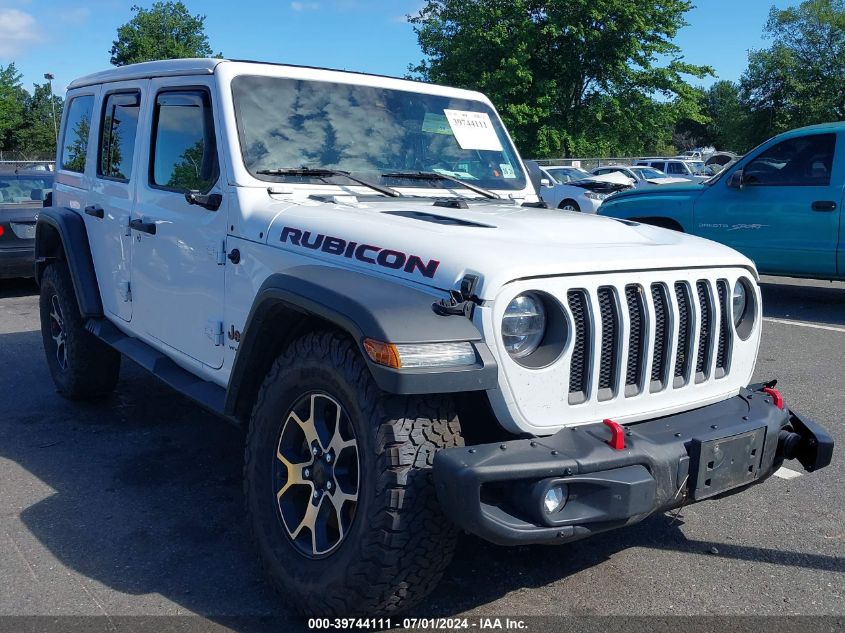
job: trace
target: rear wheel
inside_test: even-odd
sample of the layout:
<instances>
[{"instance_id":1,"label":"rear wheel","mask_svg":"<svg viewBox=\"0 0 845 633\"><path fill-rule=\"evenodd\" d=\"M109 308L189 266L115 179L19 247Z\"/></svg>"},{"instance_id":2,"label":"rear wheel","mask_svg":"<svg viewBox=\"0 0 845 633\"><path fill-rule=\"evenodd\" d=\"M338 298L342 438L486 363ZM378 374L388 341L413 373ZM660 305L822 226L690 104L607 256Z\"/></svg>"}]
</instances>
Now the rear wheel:
<instances>
[{"instance_id":1,"label":"rear wheel","mask_svg":"<svg viewBox=\"0 0 845 633\"><path fill-rule=\"evenodd\" d=\"M314 616L393 613L410 606L433 590L452 557L457 529L442 514L431 479L431 466L437 449L462 445L459 424L449 397L394 397L380 392L353 342L332 332L304 335L276 360L261 389L253 411L245 454L245 493L250 523L263 563L273 585L299 613Z\"/></svg>"},{"instance_id":2,"label":"rear wheel","mask_svg":"<svg viewBox=\"0 0 845 633\"><path fill-rule=\"evenodd\" d=\"M564 210L577 212L581 211L580 207L576 201L572 199L565 199L559 204L559 209Z\"/></svg>"},{"instance_id":3,"label":"rear wheel","mask_svg":"<svg viewBox=\"0 0 845 633\"><path fill-rule=\"evenodd\" d=\"M57 390L63 396L70 399L85 399L101 397L112 392L119 378L120 354L95 337L84 328L67 266L64 262L58 261L47 267L41 280L40 303L40 315L43 344L49 368Z\"/></svg>"}]
</instances>

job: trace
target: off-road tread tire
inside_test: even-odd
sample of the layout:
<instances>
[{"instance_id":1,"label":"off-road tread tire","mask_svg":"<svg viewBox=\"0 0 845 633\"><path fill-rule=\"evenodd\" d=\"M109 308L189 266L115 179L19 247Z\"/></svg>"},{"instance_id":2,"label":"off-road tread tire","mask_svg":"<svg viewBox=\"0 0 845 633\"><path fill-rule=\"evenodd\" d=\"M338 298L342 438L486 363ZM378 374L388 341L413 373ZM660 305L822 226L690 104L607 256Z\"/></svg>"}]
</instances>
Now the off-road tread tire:
<instances>
[{"instance_id":1,"label":"off-road tread tire","mask_svg":"<svg viewBox=\"0 0 845 633\"><path fill-rule=\"evenodd\" d=\"M42 277L39 303L42 337L48 364L57 392L69 400L89 400L105 397L113 392L119 378L121 354L86 330L78 305L69 271L65 262L57 261L47 266ZM66 341L68 368L62 371L53 351L53 342L50 332L50 300L55 291L62 310L67 337Z\"/></svg>"},{"instance_id":2,"label":"off-road tread tire","mask_svg":"<svg viewBox=\"0 0 845 633\"><path fill-rule=\"evenodd\" d=\"M244 485L249 522L266 572L272 584L292 609L305 616L337 616L391 614L410 607L434 590L452 558L458 529L445 517L439 505L431 475L433 459L437 449L464 445L452 400L446 396L419 396L401 397L385 394L378 388L352 340L336 333L316 332L296 340L277 358L261 387L254 406L245 448ZM257 516L257 504L268 502L257 498L253 479L262 446L257 439L268 413L283 416L284 411L267 411L268 401L298 369L317 363L335 370L351 389L363 419L370 425L368 442L358 437L361 458L362 488L366 487L364 453L368 450L377 482L374 503L359 502L353 527L340 548L322 564L332 566L306 587L297 578L316 566L285 544L290 553L282 562L273 557ZM343 552L342 569L330 562ZM288 539L278 525L278 539ZM363 523L363 531L356 536L355 529Z\"/></svg>"}]
</instances>

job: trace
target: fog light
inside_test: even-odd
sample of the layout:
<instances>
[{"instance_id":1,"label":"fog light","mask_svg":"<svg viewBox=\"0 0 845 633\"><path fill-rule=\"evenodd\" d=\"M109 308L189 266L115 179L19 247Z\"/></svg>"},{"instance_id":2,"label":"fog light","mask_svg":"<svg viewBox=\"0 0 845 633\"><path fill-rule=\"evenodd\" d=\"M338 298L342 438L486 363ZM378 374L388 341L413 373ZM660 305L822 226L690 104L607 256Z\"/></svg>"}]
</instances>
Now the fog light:
<instances>
[{"instance_id":1,"label":"fog light","mask_svg":"<svg viewBox=\"0 0 845 633\"><path fill-rule=\"evenodd\" d=\"M562 509L566 502L567 494L567 490L565 485L556 485L549 488L545 494L543 502L544 508L547 514L553 514Z\"/></svg>"}]
</instances>

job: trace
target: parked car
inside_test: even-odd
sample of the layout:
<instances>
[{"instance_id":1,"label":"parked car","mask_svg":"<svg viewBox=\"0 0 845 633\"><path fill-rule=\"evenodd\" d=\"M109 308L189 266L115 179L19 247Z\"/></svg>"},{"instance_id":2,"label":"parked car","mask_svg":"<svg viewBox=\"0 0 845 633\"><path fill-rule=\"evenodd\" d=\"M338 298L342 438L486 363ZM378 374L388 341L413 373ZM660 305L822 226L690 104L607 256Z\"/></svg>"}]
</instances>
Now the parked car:
<instances>
[{"instance_id":1,"label":"parked car","mask_svg":"<svg viewBox=\"0 0 845 633\"><path fill-rule=\"evenodd\" d=\"M38 217L36 245L42 338L49 370L59 394L74 400L101 397L115 389L123 355L208 409L244 429L245 514L269 579L294 610L314 616L376 616L406 609L432 591L448 565L461 529L500 544L565 543L760 483L793 457L811 471L828 465L833 443L823 429L788 408L772 385L750 385L762 329L761 297L753 263L726 246L653 227L544 208L537 197L539 170L523 164L490 100L478 92L350 72L216 59L183 59L122 66L77 79L68 87L59 142L54 204Z\"/></svg>"},{"instance_id":2,"label":"parked car","mask_svg":"<svg viewBox=\"0 0 845 633\"><path fill-rule=\"evenodd\" d=\"M689 181L684 178L670 177L655 168L638 165L632 166L606 166L598 167L592 170L592 175L602 175L616 172L620 173L630 179L634 182L634 186L639 188L648 186L663 185Z\"/></svg>"},{"instance_id":3,"label":"parked car","mask_svg":"<svg viewBox=\"0 0 845 633\"><path fill-rule=\"evenodd\" d=\"M8 172L0 172L0 278L30 277L34 276L34 253L36 222L39 213L50 198L53 184L53 174L41 170L29 171L19 170Z\"/></svg>"},{"instance_id":4,"label":"parked car","mask_svg":"<svg viewBox=\"0 0 845 633\"><path fill-rule=\"evenodd\" d=\"M845 238L842 209L845 175L845 123L832 123L797 129L768 140L707 182L662 188L646 192L625 192L602 206L601 213L612 217L634 219L719 241L739 250L754 260L760 271L768 274L845 280Z\"/></svg>"},{"instance_id":5,"label":"parked car","mask_svg":"<svg viewBox=\"0 0 845 633\"><path fill-rule=\"evenodd\" d=\"M703 161L699 160L689 160L673 158L648 158L635 161L635 165L642 166L648 166L663 172L669 176L682 178L694 181L702 181L711 177L713 173L708 171Z\"/></svg>"},{"instance_id":6,"label":"parked car","mask_svg":"<svg viewBox=\"0 0 845 633\"><path fill-rule=\"evenodd\" d=\"M575 180L579 180L589 176L589 172L577 167L567 166L548 166L543 168L546 177L551 179L555 183L560 184L564 184Z\"/></svg>"},{"instance_id":7,"label":"parked car","mask_svg":"<svg viewBox=\"0 0 845 633\"><path fill-rule=\"evenodd\" d=\"M548 206L568 211L595 213L604 201L610 196L617 192L631 188L636 184L634 180L618 172L613 172L608 174L598 175L588 175L582 179L562 184L554 184L550 186L540 185L540 196Z\"/></svg>"}]
</instances>

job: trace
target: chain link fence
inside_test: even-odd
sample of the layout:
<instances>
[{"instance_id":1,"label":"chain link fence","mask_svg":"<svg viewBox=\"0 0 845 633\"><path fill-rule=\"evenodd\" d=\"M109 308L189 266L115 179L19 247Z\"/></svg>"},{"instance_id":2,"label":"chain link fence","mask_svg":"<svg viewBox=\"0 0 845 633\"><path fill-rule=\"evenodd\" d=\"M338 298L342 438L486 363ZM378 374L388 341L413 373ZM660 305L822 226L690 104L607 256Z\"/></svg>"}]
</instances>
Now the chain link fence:
<instances>
[{"instance_id":1,"label":"chain link fence","mask_svg":"<svg viewBox=\"0 0 845 633\"><path fill-rule=\"evenodd\" d=\"M621 165L630 166L641 157L611 157L605 158L591 157L585 158L571 158L549 159L537 159L536 161L541 167L568 166L580 168L586 171L590 171L597 167Z\"/></svg>"},{"instance_id":2,"label":"chain link fence","mask_svg":"<svg viewBox=\"0 0 845 633\"><path fill-rule=\"evenodd\" d=\"M55 171L55 161L51 159L49 160L8 160L0 159L0 172L5 172L7 173L22 170L47 171Z\"/></svg>"}]
</instances>

